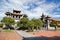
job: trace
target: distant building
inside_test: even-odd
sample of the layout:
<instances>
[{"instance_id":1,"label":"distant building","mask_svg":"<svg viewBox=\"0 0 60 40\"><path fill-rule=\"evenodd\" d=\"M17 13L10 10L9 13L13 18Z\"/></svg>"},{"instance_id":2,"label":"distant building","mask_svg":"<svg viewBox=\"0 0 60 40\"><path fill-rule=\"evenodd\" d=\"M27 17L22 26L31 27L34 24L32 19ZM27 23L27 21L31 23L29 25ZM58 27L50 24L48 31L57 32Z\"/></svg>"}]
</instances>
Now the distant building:
<instances>
[{"instance_id":1,"label":"distant building","mask_svg":"<svg viewBox=\"0 0 60 40\"><path fill-rule=\"evenodd\" d=\"M13 10L13 13L9 12L7 12L4 14L8 17L12 17L15 21L17 21L22 17L27 17L27 15L25 14L19 14L22 12L18 10Z\"/></svg>"},{"instance_id":2,"label":"distant building","mask_svg":"<svg viewBox=\"0 0 60 40\"><path fill-rule=\"evenodd\" d=\"M58 29L60 29L60 20L57 20L51 17L47 16L43 14L42 13L41 19L43 23L43 27L45 27L47 29L53 29L55 28L50 26L50 25L52 21L54 21L58 24L56 24Z\"/></svg>"},{"instance_id":3,"label":"distant building","mask_svg":"<svg viewBox=\"0 0 60 40\"><path fill-rule=\"evenodd\" d=\"M47 29L49 26L50 28L50 23L49 25L50 22L48 18L51 18L48 16L44 16L46 15L42 14L41 19L43 23L43 27Z\"/></svg>"},{"instance_id":4,"label":"distant building","mask_svg":"<svg viewBox=\"0 0 60 40\"><path fill-rule=\"evenodd\" d=\"M8 17L10 17L14 19L16 23L18 21L19 21L20 18L27 17L27 15L25 14L21 14L21 11L17 10L13 10L13 13L9 12L7 12L4 14ZM13 25L11 25L11 27L16 28L17 26L17 24ZM7 26L4 24L3 27L4 28Z\"/></svg>"}]
</instances>

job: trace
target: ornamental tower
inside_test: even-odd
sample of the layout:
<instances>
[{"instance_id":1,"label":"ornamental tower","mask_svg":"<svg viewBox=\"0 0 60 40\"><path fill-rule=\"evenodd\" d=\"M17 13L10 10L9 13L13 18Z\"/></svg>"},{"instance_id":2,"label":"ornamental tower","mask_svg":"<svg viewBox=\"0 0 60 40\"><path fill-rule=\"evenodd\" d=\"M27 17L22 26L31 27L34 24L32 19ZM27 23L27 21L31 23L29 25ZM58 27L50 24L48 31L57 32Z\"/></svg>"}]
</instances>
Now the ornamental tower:
<instances>
[{"instance_id":1,"label":"ornamental tower","mask_svg":"<svg viewBox=\"0 0 60 40\"><path fill-rule=\"evenodd\" d=\"M13 10L13 13L9 12L7 12L4 14L8 17L11 17L16 21L20 19L23 15L24 14L19 14L22 12L18 10Z\"/></svg>"}]
</instances>

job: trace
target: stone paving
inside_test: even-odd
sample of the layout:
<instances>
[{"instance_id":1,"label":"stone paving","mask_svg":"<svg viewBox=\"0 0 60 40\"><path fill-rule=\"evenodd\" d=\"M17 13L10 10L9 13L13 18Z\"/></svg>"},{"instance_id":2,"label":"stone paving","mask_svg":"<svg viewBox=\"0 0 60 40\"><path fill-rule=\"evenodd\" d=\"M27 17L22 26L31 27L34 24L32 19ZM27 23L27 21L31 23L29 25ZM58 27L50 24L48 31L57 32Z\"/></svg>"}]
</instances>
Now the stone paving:
<instances>
[{"instance_id":1,"label":"stone paving","mask_svg":"<svg viewBox=\"0 0 60 40\"><path fill-rule=\"evenodd\" d=\"M38 32L27 32L30 34L37 36L42 36L51 37L56 36L60 36L60 30L52 31L42 30Z\"/></svg>"},{"instance_id":2,"label":"stone paving","mask_svg":"<svg viewBox=\"0 0 60 40\"><path fill-rule=\"evenodd\" d=\"M0 40L22 40L22 38L18 33L14 31L15 32L0 32Z\"/></svg>"},{"instance_id":3,"label":"stone paving","mask_svg":"<svg viewBox=\"0 0 60 40\"><path fill-rule=\"evenodd\" d=\"M25 40L41 40L40 37L38 37L34 35L32 35L24 31L15 31L24 38L22 39Z\"/></svg>"},{"instance_id":4,"label":"stone paving","mask_svg":"<svg viewBox=\"0 0 60 40\"><path fill-rule=\"evenodd\" d=\"M24 31L17 31L17 33L23 37L23 40L60 40L60 31L41 31L41 32L30 32L28 33L28 32L24 32ZM30 34L29 34L30 33ZM33 34L33 35L32 35Z\"/></svg>"},{"instance_id":5,"label":"stone paving","mask_svg":"<svg viewBox=\"0 0 60 40\"><path fill-rule=\"evenodd\" d=\"M17 33L23 37L27 38L28 37L36 37L36 36L28 33L24 31L16 31Z\"/></svg>"},{"instance_id":6,"label":"stone paving","mask_svg":"<svg viewBox=\"0 0 60 40\"><path fill-rule=\"evenodd\" d=\"M0 32L0 40L60 40L60 31L40 31L40 32L29 32L29 33L24 31L14 31L14 32ZM30 33L30 34L29 34Z\"/></svg>"}]
</instances>

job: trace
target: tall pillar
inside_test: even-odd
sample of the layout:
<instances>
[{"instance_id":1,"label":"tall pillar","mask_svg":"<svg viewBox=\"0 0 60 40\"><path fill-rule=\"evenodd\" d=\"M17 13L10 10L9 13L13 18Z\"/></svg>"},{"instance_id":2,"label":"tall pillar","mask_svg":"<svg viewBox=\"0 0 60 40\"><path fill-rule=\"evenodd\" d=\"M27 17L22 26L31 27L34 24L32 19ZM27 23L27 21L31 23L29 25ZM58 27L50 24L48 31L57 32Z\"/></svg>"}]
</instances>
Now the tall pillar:
<instances>
[{"instance_id":1,"label":"tall pillar","mask_svg":"<svg viewBox=\"0 0 60 40\"><path fill-rule=\"evenodd\" d=\"M17 18L19 21L19 16Z\"/></svg>"},{"instance_id":2,"label":"tall pillar","mask_svg":"<svg viewBox=\"0 0 60 40\"><path fill-rule=\"evenodd\" d=\"M16 16L14 16L14 19L16 19Z\"/></svg>"},{"instance_id":3,"label":"tall pillar","mask_svg":"<svg viewBox=\"0 0 60 40\"><path fill-rule=\"evenodd\" d=\"M13 18L13 15L10 16Z\"/></svg>"},{"instance_id":4,"label":"tall pillar","mask_svg":"<svg viewBox=\"0 0 60 40\"><path fill-rule=\"evenodd\" d=\"M51 28L50 27L50 22L51 21L47 20L48 21L47 25L47 29Z\"/></svg>"}]
</instances>

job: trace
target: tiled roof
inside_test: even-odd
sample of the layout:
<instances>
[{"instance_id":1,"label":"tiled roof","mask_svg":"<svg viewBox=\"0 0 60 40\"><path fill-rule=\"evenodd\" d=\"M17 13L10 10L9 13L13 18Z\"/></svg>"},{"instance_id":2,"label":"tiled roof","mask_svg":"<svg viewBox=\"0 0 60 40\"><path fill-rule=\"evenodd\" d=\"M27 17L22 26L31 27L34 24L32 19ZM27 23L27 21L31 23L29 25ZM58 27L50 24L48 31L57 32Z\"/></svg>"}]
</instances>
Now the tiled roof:
<instances>
[{"instance_id":1,"label":"tiled roof","mask_svg":"<svg viewBox=\"0 0 60 40\"><path fill-rule=\"evenodd\" d=\"M58 22L60 22L60 20L52 19L51 20Z\"/></svg>"},{"instance_id":2,"label":"tiled roof","mask_svg":"<svg viewBox=\"0 0 60 40\"><path fill-rule=\"evenodd\" d=\"M13 14L10 12L6 12L5 14L7 15L8 14Z\"/></svg>"},{"instance_id":3,"label":"tiled roof","mask_svg":"<svg viewBox=\"0 0 60 40\"><path fill-rule=\"evenodd\" d=\"M57 26L60 26L60 24L57 24Z\"/></svg>"},{"instance_id":4,"label":"tiled roof","mask_svg":"<svg viewBox=\"0 0 60 40\"><path fill-rule=\"evenodd\" d=\"M50 18L47 19L49 20L54 20L54 19L50 17Z\"/></svg>"},{"instance_id":5,"label":"tiled roof","mask_svg":"<svg viewBox=\"0 0 60 40\"><path fill-rule=\"evenodd\" d=\"M4 14L8 15L12 14L10 15L15 15L22 16L22 14L16 13L7 12Z\"/></svg>"},{"instance_id":6,"label":"tiled roof","mask_svg":"<svg viewBox=\"0 0 60 40\"><path fill-rule=\"evenodd\" d=\"M55 22L60 22L60 20L58 20L51 18L47 18L50 20L57 21Z\"/></svg>"},{"instance_id":7,"label":"tiled roof","mask_svg":"<svg viewBox=\"0 0 60 40\"><path fill-rule=\"evenodd\" d=\"M56 22L60 22L60 20L58 20L51 18L47 18L50 20L56 21ZM58 23L57 26L60 27L60 24Z\"/></svg>"},{"instance_id":8,"label":"tiled roof","mask_svg":"<svg viewBox=\"0 0 60 40\"><path fill-rule=\"evenodd\" d=\"M23 14L16 13L12 13L12 15L21 15Z\"/></svg>"}]
</instances>

